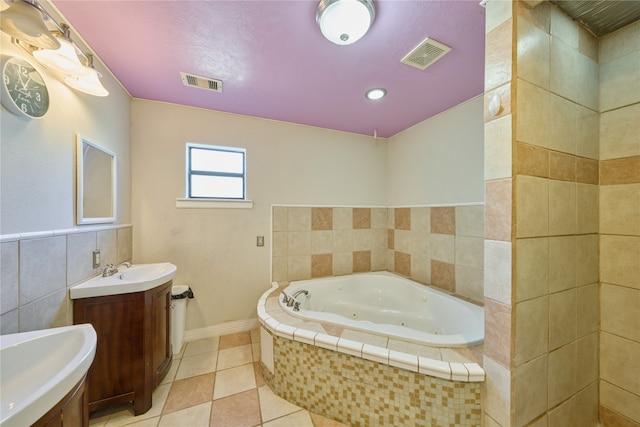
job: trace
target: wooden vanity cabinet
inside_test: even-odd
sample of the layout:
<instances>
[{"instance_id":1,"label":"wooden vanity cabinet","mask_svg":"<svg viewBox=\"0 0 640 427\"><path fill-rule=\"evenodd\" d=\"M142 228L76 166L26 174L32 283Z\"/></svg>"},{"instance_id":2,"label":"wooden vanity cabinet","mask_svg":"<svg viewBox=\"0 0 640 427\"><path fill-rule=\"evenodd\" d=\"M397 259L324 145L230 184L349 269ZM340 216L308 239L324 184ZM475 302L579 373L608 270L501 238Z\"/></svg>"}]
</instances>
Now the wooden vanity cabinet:
<instances>
[{"instance_id":1,"label":"wooden vanity cabinet","mask_svg":"<svg viewBox=\"0 0 640 427\"><path fill-rule=\"evenodd\" d=\"M167 374L172 362L171 333L171 291L172 281L142 292L74 299L74 324L91 323L97 334L96 358L88 372L89 392L88 390L89 412L126 402L133 402L135 415L139 415L149 410L152 404L152 392Z\"/></svg>"},{"instance_id":2,"label":"wooden vanity cabinet","mask_svg":"<svg viewBox=\"0 0 640 427\"><path fill-rule=\"evenodd\" d=\"M73 389L50 410L31 426L33 427L89 427L89 422L88 399L86 375L73 387Z\"/></svg>"}]
</instances>

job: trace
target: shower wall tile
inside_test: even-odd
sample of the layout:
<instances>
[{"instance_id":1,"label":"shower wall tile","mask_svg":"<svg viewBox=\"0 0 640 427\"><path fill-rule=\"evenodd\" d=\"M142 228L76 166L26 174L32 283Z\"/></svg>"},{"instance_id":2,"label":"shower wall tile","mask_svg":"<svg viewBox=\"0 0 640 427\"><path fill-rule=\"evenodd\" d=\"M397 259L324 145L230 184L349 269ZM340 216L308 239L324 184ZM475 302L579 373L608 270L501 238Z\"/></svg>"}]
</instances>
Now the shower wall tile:
<instances>
[{"instance_id":1,"label":"shower wall tile","mask_svg":"<svg viewBox=\"0 0 640 427\"><path fill-rule=\"evenodd\" d=\"M464 236L484 238L484 206L480 205L478 206L459 206L455 208L456 227L455 236Z\"/></svg>"},{"instance_id":2,"label":"shower wall tile","mask_svg":"<svg viewBox=\"0 0 640 427\"><path fill-rule=\"evenodd\" d=\"M600 165L600 181L601 185L629 184L640 183L640 155L631 157L616 159L603 160Z\"/></svg>"},{"instance_id":3,"label":"shower wall tile","mask_svg":"<svg viewBox=\"0 0 640 427\"><path fill-rule=\"evenodd\" d=\"M599 362L598 355L598 333L593 333L577 341L577 376L576 380L578 389L582 389L591 384L597 384L599 370L598 369Z\"/></svg>"},{"instance_id":4,"label":"shower wall tile","mask_svg":"<svg viewBox=\"0 0 640 427\"><path fill-rule=\"evenodd\" d=\"M454 235L456 228L455 207L436 207L431 209L430 221L431 223L431 233Z\"/></svg>"},{"instance_id":5,"label":"shower wall tile","mask_svg":"<svg viewBox=\"0 0 640 427\"><path fill-rule=\"evenodd\" d=\"M455 263L456 253L455 241L456 239L454 235L440 234L431 234L430 245L430 253L433 260L454 264Z\"/></svg>"},{"instance_id":6,"label":"shower wall tile","mask_svg":"<svg viewBox=\"0 0 640 427\"><path fill-rule=\"evenodd\" d=\"M456 291L456 286L455 265L450 263L438 261L432 258L431 263L431 284L452 293Z\"/></svg>"},{"instance_id":7,"label":"shower wall tile","mask_svg":"<svg viewBox=\"0 0 640 427\"><path fill-rule=\"evenodd\" d=\"M6 242L0 244L0 287L0 314L4 314L19 307L19 246L18 242Z\"/></svg>"},{"instance_id":8,"label":"shower wall tile","mask_svg":"<svg viewBox=\"0 0 640 427\"><path fill-rule=\"evenodd\" d=\"M67 236L67 285L72 285L84 280L96 274L98 269L93 268L93 253L97 248L97 237L96 232L71 234Z\"/></svg>"},{"instance_id":9,"label":"shower wall tile","mask_svg":"<svg viewBox=\"0 0 640 427\"><path fill-rule=\"evenodd\" d=\"M484 265L484 239L476 237L456 236L455 239L455 264L457 265L469 267L477 269L482 269Z\"/></svg>"},{"instance_id":10,"label":"shower wall tile","mask_svg":"<svg viewBox=\"0 0 640 427\"><path fill-rule=\"evenodd\" d=\"M485 372L486 379L483 385L483 409L484 413L493 419L501 426L506 426L511 425L511 378L511 371L506 367L498 363L486 355L483 355L483 368Z\"/></svg>"},{"instance_id":11,"label":"shower wall tile","mask_svg":"<svg viewBox=\"0 0 640 427\"><path fill-rule=\"evenodd\" d=\"M488 240L503 241L511 241L512 225L512 179L502 179L504 180L488 181L485 184L485 217L484 222L485 238Z\"/></svg>"},{"instance_id":12,"label":"shower wall tile","mask_svg":"<svg viewBox=\"0 0 640 427\"><path fill-rule=\"evenodd\" d=\"M547 391L548 387L547 378L547 359L543 356L522 365L516 368L514 377L515 399L515 426L522 426L526 425L547 410Z\"/></svg>"},{"instance_id":13,"label":"shower wall tile","mask_svg":"<svg viewBox=\"0 0 640 427\"><path fill-rule=\"evenodd\" d=\"M311 227L312 230L333 230L333 208L312 208L311 212L312 216L312 220Z\"/></svg>"},{"instance_id":14,"label":"shower wall tile","mask_svg":"<svg viewBox=\"0 0 640 427\"><path fill-rule=\"evenodd\" d=\"M622 158L636 156L640 155L640 121L640 103L631 105L610 111L606 111L600 115L600 159L605 160Z\"/></svg>"},{"instance_id":15,"label":"shower wall tile","mask_svg":"<svg viewBox=\"0 0 640 427\"><path fill-rule=\"evenodd\" d=\"M549 185L547 179L525 176L517 176L516 202L517 222L516 228L517 232L517 237L526 237L547 236L549 231Z\"/></svg>"},{"instance_id":16,"label":"shower wall tile","mask_svg":"<svg viewBox=\"0 0 640 427\"><path fill-rule=\"evenodd\" d=\"M600 232L606 234L633 235L640 236L640 182L639 184L619 185L606 185L601 187L600 192L600 199L602 206L600 220ZM638 168L640 171L640 162Z\"/></svg>"},{"instance_id":17,"label":"shower wall tile","mask_svg":"<svg viewBox=\"0 0 640 427\"><path fill-rule=\"evenodd\" d=\"M486 34L486 44L493 47L490 49L485 49L485 91L490 90L509 82L512 75L512 41L513 21L509 19L498 25Z\"/></svg>"},{"instance_id":18,"label":"shower wall tile","mask_svg":"<svg viewBox=\"0 0 640 427\"><path fill-rule=\"evenodd\" d=\"M333 231L333 252L351 252L353 249L353 230L349 229L339 229Z\"/></svg>"},{"instance_id":19,"label":"shower wall tile","mask_svg":"<svg viewBox=\"0 0 640 427\"><path fill-rule=\"evenodd\" d=\"M371 229L371 208L353 208L353 229Z\"/></svg>"},{"instance_id":20,"label":"shower wall tile","mask_svg":"<svg viewBox=\"0 0 640 427\"><path fill-rule=\"evenodd\" d=\"M576 268L576 249L577 243L576 236L549 237L549 293L557 292L576 287L576 279L577 275Z\"/></svg>"},{"instance_id":21,"label":"shower wall tile","mask_svg":"<svg viewBox=\"0 0 640 427\"><path fill-rule=\"evenodd\" d=\"M288 259L287 268L287 281L303 280L311 277L311 255L291 255L286 259Z\"/></svg>"},{"instance_id":22,"label":"shower wall tile","mask_svg":"<svg viewBox=\"0 0 640 427\"><path fill-rule=\"evenodd\" d=\"M608 235L604 234L600 236L600 280L601 282L626 286L636 289L640 289L640 263L637 262L640 257L640 237L636 236L626 236Z\"/></svg>"},{"instance_id":23,"label":"shower wall tile","mask_svg":"<svg viewBox=\"0 0 640 427\"><path fill-rule=\"evenodd\" d=\"M388 208L371 208L371 229L387 229L388 219Z\"/></svg>"},{"instance_id":24,"label":"shower wall tile","mask_svg":"<svg viewBox=\"0 0 640 427\"><path fill-rule=\"evenodd\" d=\"M598 282L599 268L598 234L589 234L587 235L580 235L576 236L576 285L579 286L589 285Z\"/></svg>"},{"instance_id":25,"label":"shower wall tile","mask_svg":"<svg viewBox=\"0 0 640 427\"><path fill-rule=\"evenodd\" d=\"M333 208L333 222L334 230L349 230L353 229L353 212L352 208Z\"/></svg>"},{"instance_id":26,"label":"shower wall tile","mask_svg":"<svg viewBox=\"0 0 640 427\"><path fill-rule=\"evenodd\" d=\"M485 356L489 357L506 367L510 367L511 355L511 337L512 311L510 305L506 305L488 298L484 299L485 319L485 337L484 346Z\"/></svg>"},{"instance_id":27,"label":"shower wall tile","mask_svg":"<svg viewBox=\"0 0 640 427\"><path fill-rule=\"evenodd\" d=\"M566 182L551 180L549 182L549 235L568 235L576 233L577 212L576 209L576 184L572 182Z\"/></svg>"},{"instance_id":28,"label":"shower wall tile","mask_svg":"<svg viewBox=\"0 0 640 427\"><path fill-rule=\"evenodd\" d=\"M417 232L430 232L430 216L431 210L427 207L416 207L410 209L410 215L411 229Z\"/></svg>"},{"instance_id":29,"label":"shower wall tile","mask_svg":"<svg viewBox=\"0 0 640 427\"><path fill-rule=\"evenodd\" d=\"M578 183L576 187L576 208L577 212L576 223L576 233L581 234L598 233L599 229L599 203L600 187L596 185Z\"/></svg>"},{"instance_id":30,"label":"shower wall tile","mask_svg":"<svg viewBox=\"0 0 640 427\"><path fill-rule=\"evenodd\" d=\"M485 180L492 180L504 178L510 178L512 174L512 115L508 115L486 123L484 127L484 176Z\"/></svg>"},{"instance_id":31,"label":"shower wall tile","mask_svg":"<svg viewBox=\"0 0 640 427\"><path fill-rule=\"evenodd\" d=\"M353 254L350 250L349 252L333 252L333 275L337 276L342 275L351 274L354 268L353 263Z\"/></svg>"},{"instance_id":32,"label":"shower wall tile","mask_svg":"<svg viewBox=\"0 0 640 427\"><path fill-rule=\"evenodd\" d=\"M549 151L549 178L556 180L568 181L575 182L576 178L576 158L575 156L553 151Z\"/></svg>"},{"instance_id":33,"label":"shower wall tile","mask_svg":"<svg viewBox=\"0 0 640 427\"><path fill-rule=\"evenodd\" d=\"M331 276L333 272L333 262L331 253L326 253L324 254L315 254L311 256L311 277L320 277Z\"/></svg>"},{"instance_id":34,"label":"shower wall tile","mask_svg":"<svg viewBox=\"0 0 640 427\"><path fill-rule=\"evenodd\" d=\"M408 277L411 277L411 255L403 252L396 251L394 258L394 270L395 272Z\"/></svg>"},{"instance_id":35,"label":"shower wall tile","mask_svg":"<svg viewBox=\"0 0 640 427\"><path fill-rule=\"evenodd\" d=\"M549 350L553 350L576 340L577 332L577 294L576 289L570 289L566 291L555 293L549 295L549 315L550 319L549 326Z\"/></svg>"},{"instance_id":36,"label":"shower wall tile","mask_svg":"<svg viewBox=\"0 0 640 427\"><path fill-rule=\"evenodd\" d=\"M311 253L316 254L331 253L333 250L333 230L325 230L323 231L311 231Z\"/></svg>"},{"instance_id":37,"label":"shower wall tile","mask_svg":"<svg viewBox=\"0 0 640 427\"><path fill-rule=\"evenodd\" d=\"M517 79L517 103L516 108L518 112L518 119L516 125L516 140L541 147L548 148L550 123L550 96L549 92L522 79Z\"/></svg>"},{"instance_id":38,"label":"shower wall tile","mask_svg":"<svg viewBox=\"0 0 640 427\"><path fill-rule=\"evenodd\" d=\"M606 332L601 332L600 337L600 378L614 384L623 389L636 395L640 395L640 367L640 360L637 356L640 351L640 343L625 339Z\"/></svg>"},{"instance_id":39,"label":"shower wall tile","mask_svg":"<svg viewBox=\"0 0 640 427\"><path fill-rule=\"evenodd\" d=\"M551 37L551 44L550 67L550 86L552 91L557 94L589 108L593 110L598 110L599 105L598 94L598 63L587 56L582 54L556 37Z\"/></svg>"},{"instance_id":40,"label":"shower wall tile","mask_svg":"<svg viewBox=\"0 0 640 427\"><path fill-rule=\"evenodd\" d=\"M606 111L614 109L618 107L634 104L640 102L640 78L637 71L640 60L640 50L635 50L625 55L604 63L600 63L600 111Z\"/></svg>"},{"instance_id":41,"label":"shower wall tile","mask_svg":"<svg viewBox=\"0 0 640 427\"><path fill-rule=\"evenodd\" d=\"M578 319L577 324L577 337L580 338L584 337L589 334L598 332L600 325L600 315L599 310L600 308L598 284L594 282L594 284L577 288L577 315Z\"/></svg>"},{"instance_id":42,"label":"shower wall tile","mask_svg":"<svg viewBox=\"0 0 640 427\"><path fill-rule=\"evenodd\" d=\"M282 232L274 231L272 234L272 253L274 257L286 256L288 252L288 232Z\"/></svg>"},{"instance_id":43,"label":"shower wall tile","mask_svg":"<svg viewBox=\"0 0 640 427\"><path fill-rule=\"evenodd\" d=\"M512 277L512 246L510 242L503 242L499 241L485 240L484 245L484 292L485 296L507 305L511 305L512 291L511 283Z\"/></svg>"},{"instance_id":44,"label":"shower wall tile","mask_svg":"<svg viewBox=\"0 0 640 427\"><path fill-rule=\"evenodd\" d=\"M570 397L577 392L577 345L575 341L570 344L559 348L549 353L548 358L548 387L549 391L548 400L548 407L551 408Z\"/></svg>"},{"instance_id":45,"label":"shower wall tile","mask_svg":"<svg viewBox=\"0 0 640 427\"><path fill-rule=\"evenodd\" d=\"M556 38L562 41L574 50L578 51L579 43L579 26L575 25L575 22L565 14L556 8L551 8L550 14L551 20L550 33Z\"/></svg>"},{"instance_id":46,"label":"shower wall tile","mask_svg":"<svg viewBox=\"0 0 640 427\"><path fill-rule=\"evenodd\" d=\"M65 289L66 285L66 236L56 236L41 239L25 240L20 242L20 305L24 305L37 299L57 291Z\"/></svg>"},{"instance_id":47,"label":"shower wall tile","mask_svg":"<svg viewBox=\"0 0 640 427\"><path fill-rule=\"evenodd\" d=\"M605 426L622 426L629 425L630 420L636 420L640 419L640 396L633 394L606 381L599 380L600 394L600 417L601 425Z\"/></svg>"},{"instance_id":48,"label":"shower wall tile","mask_svg":"<svg viewBox=\"0 0 640 427\"><path fill-rule=\"evenodd\" d=\"M288 255L298 256L303 255L307 255L311 254L311 231L292 231L288 233L287 247L287 251Z\"/></svg>"},{"instance_id":49,"label":"shower wall tile","mask_svg":"<svg viewBox=\"0 0 640 427\"><path fill-rule=\"evenodd\" d=\"M397 230L411 230L411 208L394 208L394 228Z\"/></svg>"},{"instance_id":50,"label":"shower wall tile","mask_svg":"<svg viewBox=\"0 0 640 427\"><path fill-rule=\"evenodd\" d=\"M372 271L371 251L353 251L353 269L354 273L363 272L367 272Z\"/></svg>"},{"instance_id":51,"label":"shower wall tile","mask_svg":"<svg viewBox=\"0 0 640 427\"><path fill-rule=\"evenodd\" d=\"M549 310L548 297L545 296L517 303L515 313L516 313L515 350L515 361L516 367L535 358L545 355L548 351L549 325Z\"/></svg>"},{"instance_id":52,"label":"shower wall tile","mask_svg":"<svg viewBox=\"0 0 640 427\"><path fill-rule=\"evenodd\" d=\"M496 1L490 4L488 2L486 5L486 10L485 33L489 33L497 27L503 23L511 19L512 13L512 1Z\"/></svg>"},{"instance_id":53,"label":"shower wall tile","mask_svg":"<svg viewBox=\"0 0 640 427\"><path fill-rule=\"evenodd\" d=\"M289 208L287 212L288 212L288 222L287 231L307 231L311 230L311 208L299 207L294 208Z\"/></svg>"},{"instance_id":54,"label":"shower wall tile","mask_svg":"<svg viewBox=\"0 0 640 427\"><path fill-rule=\"evenodd\" d=\"M527 43L518 46L517 53L517 62L518 76L538 86L545 88L549 88L549 67L548 67L550 47L550 38L547 32L535 25L536 24L525 18L518 21L518 32L520 36L527 39Z\"/></svg>"},{"instance_id":55,"label":"shower wall tile","mask_svg":"<svg viewBox=\"0 0 640 427\"><path fill-rule=\"evenodd\" d=\"M523 301L548 294L549 284L549 239L545 237L543 238L538 238L518 239L516 245L516 252L518 255L516 261L516 301Z\"/></svg>"},{"instance_id":56,"label":"shower wall tile","mask_svg":"<svg viewBox=\"0 0 640 427\"><path fill-rule=\"evenodd\" d=\"M576 181L580 183L592 184L597 185L599 182L599 162L592 159L588 159L580 157L576 157Z\"/></svg>"},{"instance_id":57,"label":"shower wall tile","mask_svg":"<svg viewBox=\"0 0 640 427\"><path fill-rule=\"evenodd\" d=\"M615 32L600 38L600 51L599 62L602 64L629 54L638 49L640 45L640 22L637 21L624 27Z\"/></svg>"},{"instance_id":58,"label":"shower wall tile","mask_svg":"<svg viewBox=\"0 0 640 427\"><path fill-rule=\"evenodd\" d=\"M455 267L455 281L456 279L455 290L456 294L470 299L479 303L484 301L484 274L482 268L478 269L457 265ZM415 273L412 266L412 274L415 278Z\"/></svg>"},{"instance_id":59,"label":"shower wall tile","mask_svg":"<svg viewBox=\"0 0 640 427\"><path fill-rule=\"evenodd\" d=\"M577 113L576 155L579 156L592 159L598 159L600 147L599 132L600 120L598 112L577 104L576 103Z\"/></svg>"},{"instance_id":60,"label":"shower wall tile","mask_svg":"<svg viewBox=\"0 0 640 427\"><path fill-rule=\"evenodd\" d=\"M549 150L533 145L521 142L516 143L516 155L515 162L517 174L522 175L534 176L546 178L549 177L549 157L550 155Z\"/></svg>"},{"instance_id":61,"label":"shower wall tile","mask_svg":"<svg viewBox=\"0 0 640 427\"><path fill-rule=\"evenodd\" d=\"M274 206L273 208L272 225L273 231L277 232L282 231L288 231L288 208L286 207Z\"/></svg>"},{"instance_id":62,"label":"shower wall tile","mask_svg":"<svg viewBox=\"0 0 640 427\"><path fill-rule=\"evenodd\" d=\"M640 328L638 328L638 315L637 310L640 305L640 289L636 289L603 283L601 286L601 294L602 330L610 333L633 341L640 342Z\"/></svg>"}]
</instances>

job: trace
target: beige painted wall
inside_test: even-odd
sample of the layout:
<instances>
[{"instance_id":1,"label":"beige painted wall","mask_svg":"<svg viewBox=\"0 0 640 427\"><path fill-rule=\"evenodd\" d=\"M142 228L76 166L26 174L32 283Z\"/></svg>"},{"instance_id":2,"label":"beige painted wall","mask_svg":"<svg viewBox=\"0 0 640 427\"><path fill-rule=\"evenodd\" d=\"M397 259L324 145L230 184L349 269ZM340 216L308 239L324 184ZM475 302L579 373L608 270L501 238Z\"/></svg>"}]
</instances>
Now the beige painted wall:
<instances>
[{"instance_id":1,"label":"beige painted wall","mask_svg":"<svg viewBox=\"0 0 640 427\"><path fill-rule=\"evenodd\" d=\"M77 92L63 83L61 73L42 67L26 52L12 44L9 36L1 32L0 51L2 55L24 57L37 67L47 82L50 98L49 112L41 119L22 119L1 106L0 114L1 128L1 169L0 234L9 234L72 228L75 224L75 134L79 133L96 143L116 153L118 182L117 224L130 223L130 159L129 120L130 96L103 67L99 61L95 61L96 69L104 74L103 83L110 93L108 97L100 98Z\"/></svg>"},{"instance_id":2,"label":"beige painted wall","mask_svg":"<svg viewBox=\"0 0 640 427\"><path fill-rule=\"evenodd\" d=\"M388 205L393 206L475 203L484 202L483 171L483 97L479 96L456 106L430 119L424 121L392 137L389 141L387 201Z\"/></svg>"},{"instance_id":3,"label":"beige painted wall","mask_svg":"<svg viewBox=\"0 0 640 427\"><path fill-rule=\"evenodd\" d=\"M385 205L387 141L382 139L286 123L135 99L132 104L132 134L134 262L168 261L176 263L178 270L174 283L191 285L196 298L188 304L186 330L255 317L256 300L270 286L270 221L272 204L356 205ZM247 148L247 195L254 203L253 209L176 209L176 198L185 197L185 142L241 147ZM265 247L256 247L257 235L265 236Z\"/></svg>"}]
</instances>

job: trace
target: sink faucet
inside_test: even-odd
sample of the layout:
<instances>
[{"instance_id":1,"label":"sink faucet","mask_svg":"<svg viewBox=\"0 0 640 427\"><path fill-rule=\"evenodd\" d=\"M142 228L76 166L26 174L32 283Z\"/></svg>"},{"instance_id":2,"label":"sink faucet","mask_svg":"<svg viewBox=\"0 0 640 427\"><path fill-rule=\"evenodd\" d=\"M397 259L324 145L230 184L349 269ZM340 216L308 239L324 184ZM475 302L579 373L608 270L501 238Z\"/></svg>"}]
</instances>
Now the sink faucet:
<instances>
[{"instance_id":1,"label":"sink faucet","mask_svg":"<svg viewBox=\"0 0 640 427\"><path fill-rule=\"evenodd\" d=\"M112 264L107 264L104 268L102 272L102 277L108 277L118 272L118 269Z\"/></svg>"}]
</instances>

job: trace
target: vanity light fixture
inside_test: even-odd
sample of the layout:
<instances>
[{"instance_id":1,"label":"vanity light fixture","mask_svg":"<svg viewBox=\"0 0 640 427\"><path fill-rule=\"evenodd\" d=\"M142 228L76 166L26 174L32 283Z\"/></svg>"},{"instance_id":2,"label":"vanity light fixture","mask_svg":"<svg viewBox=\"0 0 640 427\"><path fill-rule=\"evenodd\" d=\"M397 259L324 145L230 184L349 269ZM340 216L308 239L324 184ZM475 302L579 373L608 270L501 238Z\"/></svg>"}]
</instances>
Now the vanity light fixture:
<instances>
[{"instance_id":1,"label":"vanity light fixture","mask_svg":"<svg viewBox=\"0 0 640 427\"><path fill-rule=\"evenodd\" d=\"M386 89L382 88L374 88L369 90L365 93L365 97L368 99L373 101L378 100L384 97L387 93Z\"/></svg>"},{"instance_id":2,"label":"vanity light fixture","mask_svg":"<svg viewBox=\"0 0 640 427\"><path fill-rule=\"evenodd\" d=\"M57 38L52 35L43 20L45 16L48 17L47 13L36 3L20 0L15 0L8 8L2 11L0 22L0 28L2 31L16 39L21 40L33 46L45 49L56 49L60 48L60 43Z\"/></svg>"},{"instance_id":3,"label":"vanity light fixture","mask_svg":"<svg viewBox=\"0 0 640 427\"><path fill-rule=\"evenodd\" d=\"M33 56L41 63L46 66L66 74L77 76L82 76L88 74L87 68L80 61L75 47L70 38L70 28L65 24L61 24L61 28L65 32L58 37L61 47L58 49L43 49L34 51Z\"/></svg>"},{"instance_id":4,"label":"vanity light fixture","mask_svg":"<svg viewBox=\"0 0 640 427\"><path fill-rule=\"evenodd\" d=\"M317 8L316 15L316 20L320 28L323 35L330 41L339 45L346 45L354 43L364 36L372 24L375 17L375 8L372 0L321 0Z\"/></svg>"},{"instance_id":5,"label":"vanity light fixture","mask_svg":"<svg viewBox=\"0 0 640 427\"><path fill-rule=\"evenodd\" d=\"M12 6L2 12L0 29L12 37L12 42L36 58L40 63L65 75L64 80L68 85L80 91L96 96L107 96L108 92L99 81L101 74L93 68L93 58L91 54L85 54L71 39L69 26L63 23L58 24L47 11L34 0L13 0Z\"/></svg>"},{"instance_id":6,"label":"vanity light fixture","mask_svg":"<svg viewBox=\"0 0 640 427\"><path fill-rule=\"evenodd\" d=\"M87 54L88 61L88 65L84 67L86 70L86 75L73 75L67 76L64 80L66 84L75 89L84 93L100 97L108 96L109 92L102 84L99 79L101 75L93 66L93 54Z\"/></svg>"}]
</instances>

